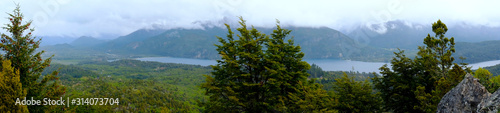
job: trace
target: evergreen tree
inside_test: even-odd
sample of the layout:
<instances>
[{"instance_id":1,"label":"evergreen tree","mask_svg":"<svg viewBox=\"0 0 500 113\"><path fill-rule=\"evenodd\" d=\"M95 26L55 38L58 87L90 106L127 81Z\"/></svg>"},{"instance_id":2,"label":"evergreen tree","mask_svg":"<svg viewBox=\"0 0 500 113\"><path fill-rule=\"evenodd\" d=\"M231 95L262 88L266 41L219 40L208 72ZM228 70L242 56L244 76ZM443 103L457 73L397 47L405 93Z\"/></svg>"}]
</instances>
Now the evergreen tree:
<instances>
[{"instance_id":1,"label":"evergreen tree","mask_svg":"<svg viewBox=\"0 0 500 113\"><path fill-rule=\"evenodd\" d=\"M453 64L454 58L451 54L455 52L454 44L455 46L454 37L449 38L444 36L446 33L448 29L446 25L439 20L438 21L432 24L432 30L435 34L435 36L431 38L430 33L424 40L424 44L427 45L423 47L419 47L419 51L420 50L418 54L427 61L432 60L436 62L437 64L437 68L439 69L436 69L438 78L443 77L447 78L447 74L449 69L450 69ZM431 57L431 59L427 59L427 55ZM430 68L435 68L434 66L432 67L427 67Z\"/></svg>"},{"instance_id":2,"label":"evergreen tree","mask_svg":"<svg viewBox=\"0 0 500 113\"><path fill-rule=\"evenodd\" d=\"M425 46L418 46L419 51L414 59L411 59L405 56L403 51L394 54L397 56L391 60L392 70L385 65L381 69L384 78L374 77L375 88L381 92L387 109L397 112L435 112L437 105L444 94L450 90L459 83L467 71L470 71L470 68L463 66L463 67L453 63L454 59L451 54L455 52L454 44L454 37L448 38L444 36L448 29L445 24L439 20L432 24L432 29L435 34L434 38L429 34L424 40Z\"/></svg>"},{"instance_id":3,"label":"evergreen tree","mask_svg":"<svg viewBox=\"0 0 500 113\"><path fill-rule=\"evenodd\" d=\"M324 91L312 81L306 80L309 75L306 71L310 68L308 63L302 60L303 54L300 50L300 46L295 46L292 40L284 41L291 31L281 28L278 21L277 29L273 31L270 39L268 35L259 32L254 28L248 30L244 20L240 17L240 25L243 27L236 29L240 33L237 40L229 25L225 24L228 30L227 40L217 37L222 44L217 45L217 50L222 57L222 60L217 60L218 64L212 67L214 72L210 73L214 76L206 75L206 82L201 86L209 97L209 102L203 104L207 112L220 112L221 109L225 112L248 112L252 113L265 112L302 112L327 110L324 103L308 103L316 100L325 99L326 96L316 94Z\"/></svg>"},{"instance_id":4,"label":"evergreen tree","mask_svg":"<svg viewBox=\"0 0 500 113\"><path fill-rule=\"evenodd\" d=\"M24 90L20 81L19 71L14 71L14 70L11 66L11 62L7 60L3 60L5 61L2 61L2 69L0 73L0 93L1 91L0 95L0 112L13 112L11 113L18 112L28 112L27 106L25 105L16 105L15 103L17 99L23 100L26 96L26 92L25 88Z\"/></svg>"},{"instance_id":5,"label":"evergreen tree","mask_svg":"<svg viewBox=\"0 0 500 113\"><path fill-rule=\"evenodd\" d=\"M44 60L40 57L45 51L37 52L35 51L39 46L41 40L35 41L36 37L33 37L32 32L35 30L30 28L32 21L29 21L24 24L22 22L24 15L20 12L20 8L21 7L17 6L13 13L9 13L9 18L10 24L6 24L6 27L1 27L11 34L6 34L2 33L1 38L1 42L0 47L5 53L1 59L6 59L12 62L11 66L15 69L14 70L19 72L20 76L20 80L23 88L27 89L27 93L26 98L31 98L32 97L37 100L41 100L45 98L57 99L65 93L65 87L61 87L57 80L58 78L54 76L58 73L55 71L51 74L41 77L41 81L40 78L41 74L45 67L50 66L51 57ZM54 106L40 106L35 105L31 106L28 106L30 112L42 112L46 109L56 107ZM55 82L48 82L53 81Z\"/></svg>"},{"instance_id":6,"label":"evergreen tree","mask_svg":"<svg viewBox=\"0 0 500 113\"><path fill-rule=\"evenodd\" d=\"M373 112L377 112L381 110L381 99L379 95L379 93L374 93L373 89L372 91L372 86L368 80L369 79L365 79L365 81L356 81L355 82L354 77L350 77L346 74L344 73L342 78L335 79L334 86L333 85L334 93L334 97L338 100L338 104L335 108L341 112L350 113L360 113Z\"/></svg>"},{"instance_id":7,"label":"evergreen tree","mask_svg":"<svg viewBox=\"0 0 500 113\"><path fill-rule=\"evenodd\" d=\"M381 94L384 104L384 109L389 111L400 112L423 112L413 108L414 105L418 105L419 101L415 98L415 94L412 92L418 87L417 79L419 79L419 75L415 74L420 70L414 67L415 64L412 59L409 58L404 55L404 51L400 50L397 54L395 51L395 57L391 61L393 71L385 65L380 68L382 77L375 76L373 79L374 86Z\"/></svg>"}]
</instances>

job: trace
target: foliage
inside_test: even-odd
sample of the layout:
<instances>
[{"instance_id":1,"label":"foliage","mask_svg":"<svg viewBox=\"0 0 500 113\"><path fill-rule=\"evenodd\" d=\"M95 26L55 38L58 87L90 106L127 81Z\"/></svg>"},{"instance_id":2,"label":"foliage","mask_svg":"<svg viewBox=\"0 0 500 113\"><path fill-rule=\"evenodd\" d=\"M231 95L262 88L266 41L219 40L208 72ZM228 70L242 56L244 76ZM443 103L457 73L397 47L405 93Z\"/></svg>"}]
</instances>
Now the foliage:
<instances>
[{"instance_id":1,"label":"foliage","mask_svg":"<svg viewBox=\"0 0 500 113\"><path fill-rule=\"evenodd\" d=\"M13 63L11 65L14 69L14 71L19 71L20 76L20 80L23 88L27 89L27 93L26 97L28 98L32 97L37 100L41 100L45 98L57 99L64 94L66 88L60 85L55 76L58 73L55 71L51 74L44 76L40 79L41 73L44 69L50 65L51 58L46 59L42 61L41 55L45 51L36 52L41 40L35 41L36 37L32 37L32 33L35 29L30 29L31 20L24 24L22 22L24 15L20 12L20 8L21 7L17 6L13 13L9 13L10 24L6 24L6 27L1 27L11 34L10 35L2 33L1 38L1 42L0 47L5 53L2 58L9 60ZM40 112L46 109L54 106L40 106L37 105L33 106L28 106L30 112ZM53 81L55 82L48 82Z\"/></svg>"},{"instance_id":2,"label":"foliage","mask_svg":"<svg viewBox=\"0 0 500 113\"><path fill-rule=\"evenodd\" d=\"M316 64L312 64L310 69L306 71L308 72L306 73L308 73L311 75L308 77L313 78L320 78L326 75L326 73L317 65Z\"/></svg>"},{"instance_id":3,"label":"foliage","mask_svg":"<svg viewBox=\"0 0 500 113\"><path fill-rule=\"evenodd\" d=\"M3 60L5 61L2 61L2 68L0 74L0 93L1 91L0 95L0 111L3 112L13 112L11 113L18 112L28 112L27 106L25 105L16 105L15 103L16 99L18 99L23 100L26 95L27 90L23 89L20 79L19 71L15 71L11 66L11 62L7 60Z\"/></svg>"},{"instance_id":4,"label":"foliage","mask_svg":"<svg viewBox=\"0 0 500 113\"><path fill-rule=\"evenodd\" d=\"M360 73L361 72L347 71L326 71L324 76L320 78L315 78L317 79L316 81L325 87L322 88L325 89L327 91L333 91L333 83L337 81L334 79L342 78L344 73L350 76L354 77L354 81L364 81L364 80L372 78L376 76L380 76L375 73L368 73L364 72Z\"/></svg>"},{"instance_id":5,"label":"foliage","mask_svg":"<svg viewBox=\"0 0 500 113\"><path fill-rule=\"evenodd\" d=\"M198 85L202 83L204 79L203 74L207 74L211 71L209 67L191 65L167 63L149 62L134 60L120 60L111 62L88 62L72 65L66 65L54 64L45 71L50 71L53 66L59 70L61 76L60 81L69 88L63 98L98 98L102 97L111 98L119 98L120 105L93 106L89 105L79 106L71 106L68 108L65 106L57 106L58 110L50 110L50 112L160 112L164 111L177 112L200 112L204 109L196 105L198 100L205 100L206 98ZM87 73L78 78L72 75L80 75L80 73Z\"/></svg>"},{"instance_id":6,"label":"foliage","mask_svg":"<svg viewBox=\"0 0 500 113\"><path fill-rule=\"evenodd\" d=\"M218 64L212 67L214 72L210 73L214 76L205 75L207 81L200 86L207 92L205 94L210 97L209 101L203 104L208 112L216 112L223 109L229 112L304 112L323 111L328 109L322 105L322 101L315 101L319 98L327 97L314 93L322 93L321 89L312 82L306 79L309 75L306 71L311 67L305 62L301 60L305 53L300 52L300 46L295 46L293 40L284 41L287 35L292 31L280 28L279 21L277 27L273 32L270 39L268 35L261 33L256 28L248 29L244 20L240 17L240 24L242 27L237 29L240 33L237 39L233 38L234 34L228 24L226 24L228 31L227 40L218 37L220 45L217 45L217 50L222 57L222 60L217 60Z\"/></svg>"},{"instance_id":7,"label":"foliage","mask_svg":"<svg viewBox=\"0 0 500 113\"><path fill-rule=\"evenodd\" d=\"M497 65L486 67L483 68L487 70L494 76L500 75L500 64L497 64Z\"/></svg>"},{"instance_id":8,"label":"foliage","mask_svg":"<svg viewBox=\"0 0 500 113\"><path fill-rule=\"evenodd\" d=\"M363 81L355 81L353 77L348 75L344 73L342 78L337 78L333 86L334 94L333 92L334 97L338 100L338 102L335 108L341 112L350 113L354 112L358 113L365 112L379 112L381 109L381 99L378 92L374 93L371 83L366 79Z\"/></svg>"},{"instance_id":9,"label":"foliage","mask_svg":"<svg viewBox=\"0 0 500 113\"><path fill-rule=\"evenodd\" d=\"M494 82L492 74L487 70L482 68L478 68L474 73L474 77L479 79L479 81L482 85L486 87L486 89L490 92L494 92L500 87L499 84L500 82L496 82L496 83Z\"/></svg>"},{"instance_id":10,"label":"foliage","mask_svg":"<svg viewBox=\"0 0 500 113\"><path fill-rule=\"evenodd\" d=\"M70 81L75 80L71 78L80 78L84 76L93 76L98 74L89 70L86 70L75 65L67 65L57 64L53 64L49 67L45 68L45 69L42 73L42 75L50 74L51 73L49 72L58 71L58 76L59 76L61 81Z\"/></svg>"},{"instance_id":11,"label":"foliage","mask_svg":"<svg viewBox=\"0 0 500 113\"><path fill-rule=\"evenodd\" d=\"M493 91L499 90L498 89L498 86L500 86L500 76L495 76L491 78L490 81L492 84L492 86L497 87L497 88L491 88L496 90Z\"/></svg>"},{"instance_id":12,"label":"foliage","mask_svg":"<svg viewBox=\"0 0 500 113\"><path fill-rule=\"evenodd\" d=\"M397 112L435 112L438 103L442 96L457 84L459 83L467 71L470 71L470 68L456 64L453 64L454 59L451 54L455 52L454 45L454 37L448 38L444 36L448 29L445 24L439 20L432 24L432 29L436 36L430 36L430 33L424 40L425 46L419 46L419 51L414 59L411 59L405 56L403 51L398 52L391 62L392 66L392 70L385 65L380 68L383 77L374 77L375 88L381 92L387 109ZM461 68L466 68L465 70Z\"/></svg>"}]
</instances>

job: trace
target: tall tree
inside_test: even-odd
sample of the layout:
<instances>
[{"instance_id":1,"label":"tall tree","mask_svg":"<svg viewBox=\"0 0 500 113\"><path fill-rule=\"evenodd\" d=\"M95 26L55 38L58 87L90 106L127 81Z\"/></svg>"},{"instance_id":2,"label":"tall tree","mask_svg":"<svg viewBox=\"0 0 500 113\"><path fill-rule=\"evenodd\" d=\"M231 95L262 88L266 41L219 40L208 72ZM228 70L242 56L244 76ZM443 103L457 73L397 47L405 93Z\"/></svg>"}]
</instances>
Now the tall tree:
<instances>
[{"instance_id":1,"label":"tall tree","mask_svg":"<svg viewBox=\"0 0 500 113\"><path fill-rule=\"evenodd\" d=\"M8 13L10 23L3 27L9 34L1 33L1 42L0 47L5 53L1 59L6 59L12 62L11 66L15 69L14 70L19 72L20 76L20 80L22 84L22 87L27 89L27 93L26 97L29 98L33 97L34 99L41 100L44 98L48 98L57 99L65 93L65 87L61 87L57 80L58 78L54 76L58 73L55 71L51 74L43 76L40 80L41 74L45 67L49 66L51 61L51 57L44 60L40 57L45 51L37 52L35 51L39 46L41 40L35 41L36 37L33 37L32 33L34 29L30 28L32 21L28 21L23 25L22 21L24 17L20 10L19 4L12 13ZM31 106L28 106L30 112L43 112L46 108L55 107L53 106L42 106L35 105ZM53 81L55 82L48 82Z\"/></svg>"},{"instance_id":2,"label":"tall tree","mask_svg":"<svg viewBox=\"0 0 500 113\"><path fill-rule=\"evenodd\" d=\"M381 94L384 104L384 109L389 111L400 112L423 112L412 108L416 105L420 102L415 98L415 94L413 92L418 86L417 80L421 76L417 72L421 69L414 68L415 64L412 59L409 58L404 55L404 51L400 50L397 54L395 51L395 57L391 61L392 67L392 71L386 64L380 68L382 77L375 76L373 79L374 86Z\"/></svg>"},{"instance_id":3,"label":"tall tree","mask_svg":"<svg viewBox=\"0 0 500 113\"><path fill-rule=\"evenodd\" d=\"M321 88L314 85L315 83L307 80L308 75L307 71L310 67L308 63L302 60L303 54L300 50L300 46L295 46L292 40L284 41L291 31L281 28L278 21L277 29L273 31L270 39L268 35L259 32L254 28L248 30L244 20L240 17L240 24L242 27L236 29L239 33L236 40L230 26L226 24L228 31L227 40L217 36L221 44L217 45L217 50L222 57L222 60L217 60L218 64L212 67L213 69L212 76L206 75L206 83L203 83L201 87L206 90L206 94L210 97L209 102L204 104L205 108L207 112L220 112L220 110L225 110L225 112L288 112L300 112L326 110L325 104L315 104L307 103L313 101L312 99L319 100L318 98L324 99L326 96L317 95L314 93L320 93Z\"/></svg>"},{"instance_id":4,"label":"tall tree","mask_svg":"<svg viewBox=\"0 0 500 113\"><path fill-rule=\"evenodd\" d=\"M24 99L25 96L26 98L26 91L27 90L23 89L20 79L19 72L14 70L11 66L11 62L7 60L3 60L5 61L2 61L2 68L0 74L0 93L1 91L0 95L0 112L13 112L11 113L18 112L28 112L27 106L25 105L16 105L15 103L17 99L21 99L20 100Z\"/></svg>"},{"instance_id":5,"label":"tall tree","mask_svg":"<svg viewBox=\"0 0 500 113\"><path fill-rule=\"evenodd\" d=\"M432 60L437 61L437 66L439 69L437 71L437 76L438 78L443 77L447 78L447 74L449 69L450 69L453 64L454 58L451 54L455 52L454 44L455 46L454 37L449 38L444 36L446 33L448 29L446 25L439 20L438 21L432 24L432 30L435 34L435 36L431 38L430 33L424 40L424 44L427 45L423 47L419 47L420 50L418 54L422 57L420 58L425 58L427 55L432 56L432 59L425 59L428 60Z\"/></svg>"},{"instance_id":6,"label":"tall tree","mask_svg":"<svg viewBox=\"0 0 500 113\"><path fill-rule=\"evenodd\" d=\"M455 52L454 44L454 37L448 38L444 36L448 29L445 24L439 20L432 24L432 30L435 34L434 37L428 34L424 41L425 46L418 46L419 51L414 59L410 59L404 55L404 51L400 51L399 53L395 53L396 57L391 62L392 66L392 70L385 66L381 67L381 72L384 76L383 78L375 77L374 81L376 89L380 90L385 103L385 107L396 112L435 112L438 103L442 96L457 84L458 84L461 79L456 78L462 78L466 71L470 71L470 68L462 69L463 67L453 63L454 59L451 54Z\"/></svg>"}]
</instances>

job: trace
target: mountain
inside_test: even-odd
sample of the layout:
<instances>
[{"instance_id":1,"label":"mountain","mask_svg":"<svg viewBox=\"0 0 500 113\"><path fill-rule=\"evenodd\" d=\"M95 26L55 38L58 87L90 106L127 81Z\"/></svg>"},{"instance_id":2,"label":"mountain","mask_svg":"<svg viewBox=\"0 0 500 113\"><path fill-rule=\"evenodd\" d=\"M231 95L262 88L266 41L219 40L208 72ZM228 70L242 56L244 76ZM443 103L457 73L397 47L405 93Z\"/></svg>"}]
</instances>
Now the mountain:
<instances>
[{"instance_id":1,"label":"mountain","mask_svg":"<svg viewBox=\"0 0 500 113\"><path fill-rule=\"evenodd\" d=\"M101 44L95 48L102 48L107 52L114 54L122 54L126 55L135 54L142 54L151 55L189 58L218 59L219 55L214 44L218 44L218 40L215 36L226 38L227 32L226 28L214 27L206 27L203 29L184 29L180 28L176 29L172 29L161 32L161 30L155 30L147 32L146 30L139 30L130 34L102 44ZM362 58L365 60L371 60L367 57L382 57L383 55L392 54L392 51L379 49L367 46L360 46L353 40L346 35L336 30L325 27L314 28L308 27L292 27L284 27L291 30L292 30L289 39L293 38L296 44L301 46L302 50L305 54L305 58L322 58L349 59L358 60ZM262 32L268 34L272 32L273 28L256 28ZM370 54L372 55L366 55L365 53Z\"/></svg>"},{"instance_id":2,"label":"mountain","mask_svg":"<svg viewBox=\"0 0 500 113\"><path fill-rule=\"evenodd\" d=\"M100 40L92 37L83 36L71 42L70 45L77 47L92 47L96 45L101 44L105 42L104 40Z\"/></svg>"},{"instance_id":3,"label":"mountain","mask_svg":"<svg viewBox=\"0 0 500 113\"><path fill-rule=\"evenodd\" d=\"M492 40L488 41L478 42L473 43L467 42L457 42L455 46L456 53L452 54L457 62L461 62L459 58L461 56L465 57L467 59L462 62L469 63L474 63L487 61L494 60L499 60L500 58L500 47L500 40Z\"/></svg>"},{"instance_id":4,"label":"mountain","mask_svg":"<svg viewBox=\"0 0 500 113\"><path fill-rule=\"evenodd\" d=\"M90 37L81 37L69 44L55 45L47 47L52 52L56 51L56 59L70 59L73 57L78 57L88 59L92 59L97 56L101 58L132 58L150 56L162 56L188 58L213 59L220 59L219 55L214 44L219 44L217 35L225 39L227 34L226 28L214 26L206 26L201 29L189 29L179 28L164 30L166 29L141 29L131 33L106 42ZM345 59L362 61L381 62L389 62L397 48L401 48L409 56L414 56L417 52L416 48L421 45L424 37L429 33L431 33L430 26L420 25L408 23L401 21L394 21L385 23L386 29L385 33L380 33L373 31L381 28L361 28L351 32L348 36L334 29L326 27L303 27L287 26L283 27L292 31L288 39L293 39L296 45L300 45L306 59ZM475 63L484 61L500 59L500 49L496 49L500 44L499 40L492 40L480 42L458 42L470 40L470 37L462 36L454 36L456 39L456 45L455 62ZM465 28L457 30L456 26L450 27L446 36L453 36L453 33L458 34L457 31L470 29L473 28ZM477 40L484 40L493 39L497 34L492 32L489 36L483 35ZM274 28L256 28L261 32L270 35ZM475 32L471 31L472 34L488 34L490 33ZM460 56L468 58L462 62ZM239 33L233 28L233 32Z\"/></svg>"},{"instance_id":5,"label":"mountain","mask_svg":"<svg viewBox=\"0 0 500 113\"><path fill-rule=\"evenodd\" d=\"M494 76L500 76L500 64L499 64L492 66L488 67L484 67L484 69L486 69Z\"/></svg>"},{"instance_id":6,"label":"mountain","mask_svg":"<svg viewBox=\"0 0 500 113\"><path fill-rule=\"evenodd\" d=\"M42 54L42 58L47 58L53 55L54 55L53 60L65 60L74 61L87 60L104 59L111 58L115 58L118 56L111 54L107 54L98 50L96 50L89 48L76 47L66 43L64 44L60 44L45 46L43 46L36 50L43 50L46 52Z\"/></svg>"},{"instance_id":7,"label":"mountain","mask_svg":"<svg viewBox=\"0 0 500 113\"><path fill-rule=\"evenodd\" d=\"M127 46L127 44L129 44L133 42L138 42L146 39L164 32L167 30L161 29L140 29L138 30L133 32L127 35L119 37L102 44L100 44L97 46L101 48L112 49L119 49L122 47Z\"/></svg>"},{"instance_id":8,"label":"mountain","mask_svg":"<svg viewBox=\"0 0 500 113\"><path fill-rule=\"evenodd\" d=\"M422 25L417 25L419 24L414 25L400 21L391 21L378 25L374 25L370 26L371 28L364 26L358 28L351 32L350 32L348 36L354 38L352 39L361 40L368 45L376 47L387 48L415 49L420 45L422 45L423 40L427 35L427 33L432 32L430 27Z\"/></svg>"},{"instance_id":9,"label":"mountain","mask_svg":"<svg viewBox=\"0 0 500 113\"><path fill-rule=\"evenodd\" d=\"M126 49L130 52L136 53L147 54L152 54L156 55L177 57L192 58L196 58L211 59L218 58L218 54L215 50L217 49L213 44L218 44L218 40L215 36L225 36L227 30L217 27L210 27L212 28L198 29L174 29L166 31L158 35L149 38L142 41L138 41L130 43L124 47Z\"/></svg>"},{"instance_id":10,"label":"mountain","mask_svg":"<svg viewBox=\"0 0 500 113\"><path fill-rule=\"evenodd\" d=\"M434 33L432 31L431 23L423 25L421 24L411 23L399 20L394 21L389 21L385 23L377 25L373 25L369 27L363 26L359 27L348 34L348 36L356 40L363 40L366 44L374 47L389 48L414 49L417 49L417 46L423 45L423 39L429 34L434 37ZM491 40L500 40L500 27L493 27L477 25L469 25L465 23L452 23L448 26L448 32L444 35L449 38L454 37L456 42L479 42Z\"/></svg>"},{"instance_id":11,"label":"mountain","mask_svg":"<svg viewBox=\"0 0 500 113\"><path fill-rule=\"evenodd\" d=\"M46 46L59 44L70 43L76 39L76 38L69 37L55 36L38 36L35 38L40 39L40 38L42 39L40 45L41 46Z\"/></svg>"}]
</instances>

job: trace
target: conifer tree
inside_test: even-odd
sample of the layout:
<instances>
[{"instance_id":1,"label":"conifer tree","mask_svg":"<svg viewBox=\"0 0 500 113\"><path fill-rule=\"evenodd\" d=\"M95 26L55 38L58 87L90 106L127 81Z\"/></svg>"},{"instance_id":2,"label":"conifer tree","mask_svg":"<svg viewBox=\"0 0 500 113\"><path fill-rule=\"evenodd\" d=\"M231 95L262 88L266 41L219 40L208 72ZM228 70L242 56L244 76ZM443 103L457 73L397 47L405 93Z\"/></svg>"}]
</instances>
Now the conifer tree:
<instances>
[{"instance_id":1,"label":"conifer tree","mask_svg":"<svg viewBox=\"0 0 500 113\"><path fill-rule=\"evenodd\" d=\"M0 112L10 112L14 113L21 112L28 112L27 106L25 105L16 105L15 103L17 99L21 99L20 100L24 99L25 96L26 98L26 91L22 86L20 79L19 71L14 71L14 70L11 66L11 62L7 60L3 60L5 61L2 61L2 68L0 74L0 93L1 91L0 95Z\"/></svg>"},{"instance_id":2,"label":"conifer tree","mask_svg":"<svg viewBox=\"0 0 500 113\"><path fill-rule=\"evenodd\" d=\"M5 25L7 26L1 28L5 29L9 34L1 33L1 42L0 47L5 53L2 57L2 59L10 60L12 62L11 66L15 69L14 70L19 72L20 76L20 80L23 88L27 89L27 93L26 97L29 98L33 97L34 99L41 100L45 98L57 99L64 94L66 88L60 85L55 76L58 73L55 71L51 74L40 77L45 67L50 66L52 56L46 59L42 59L41 56L45 51L37 52L35 51L39 46L41 40L36 40L32 33L34 29L30 27L33 21L28 21L23 24L24 17L20 10L19 4L12 13L8 13L9 17L8 18L10 23ZM55 107L53 106L40 106L35 105L31 106L28 106L30 112L43 112L46 108ZM48 82L53 81L55 82Z\"/></svg>"},{"instance_id":3,"label":"conifer tree","mask_svg":"<svg viewBox=\"0 0 500 113\"><path fill-rule=\"evenodd\" d=\"M308 63L302 60L303 54L300 50L300 46L295 46L292 40L284 41L291 31L281 28L278 21L277 29L273 31L270 39L268 35L259 32L254 28L248 29L244 21L240 16L240 22L241 28L236 28L239 33L236 40L233 33L229 25L225 24L228 30L227 40L218 37L220 45L217 45L217 50L222 57L222 60L217 60L218 64L212 67L213 69L212 76L206 75L206 82L201 86L209 97L209 102L203 104L207 112L222 112L219 110L224 110L224 112L247 112L251 113L266 112L295 112L326 111L325 103L313 103L318 100L327 99L325 95L316 94L323 92L321 88L312 81L307 80L308 75L307 71L310 67Z\"/></svg>"}]
</instances>

